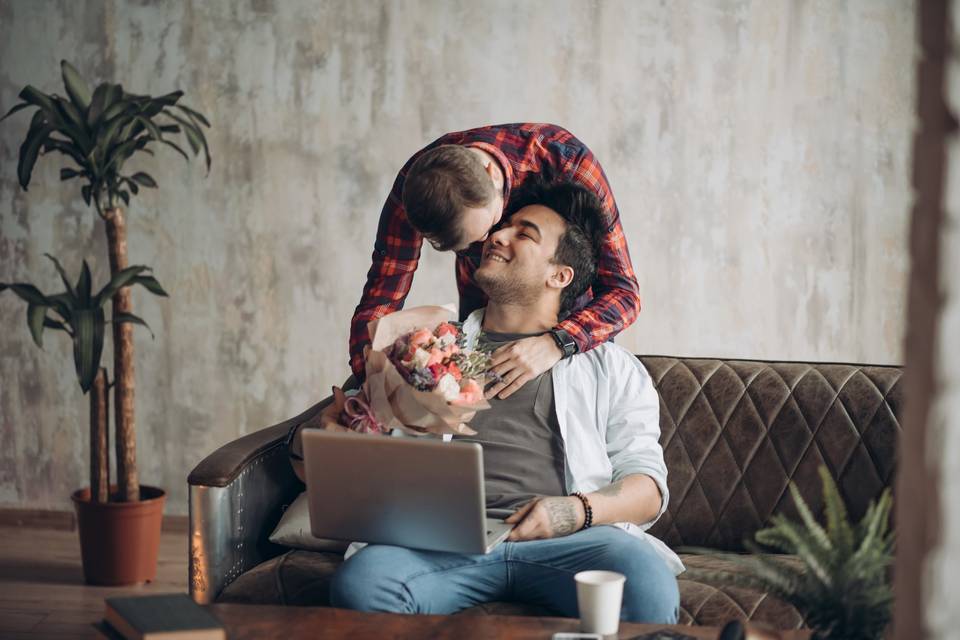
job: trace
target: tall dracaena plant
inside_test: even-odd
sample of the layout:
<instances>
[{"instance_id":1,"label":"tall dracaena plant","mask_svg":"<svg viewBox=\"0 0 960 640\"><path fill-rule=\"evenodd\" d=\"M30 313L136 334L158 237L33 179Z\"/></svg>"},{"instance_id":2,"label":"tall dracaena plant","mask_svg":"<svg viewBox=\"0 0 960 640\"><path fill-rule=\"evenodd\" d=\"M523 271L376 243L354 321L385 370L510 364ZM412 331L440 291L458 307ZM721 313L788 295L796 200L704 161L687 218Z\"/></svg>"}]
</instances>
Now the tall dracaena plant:
<instances>
[{"instance_id":1,"label":"tall dracaena plant","mask_svg":"<svg viewBox=\"0 0 960 640\"><path fill-rule=\"evenodd\" d=\"M170 137L183 135L195 157L203 152L208 173L211 159L203 128L211 126L202 114L180 103L183 92L177 91L157 97L126 93L119 84L102 83L91 93L87 84L72 65L62 60L61 68L66 97L44 93L29 85L18 94L21 99L0 121L23 109L35 108L27 134L20 148L17 172L20 185L27 191L34 165L41 154L59 152L75 163L60 170L61 180L80 179L82 197L88 206L92 203L105 224L112 278L128 267L125 216L121 203L129 207L130 195L137 195L141 187L156 188L158 183L145 172L125 173L126 161L139 152L154 155L153 146L160 144L170 147L189 161L189 155ZM117 472L121 501L137 501L140 493L137 472L134 421L134 382L132 325L119 320L133 312L129 287L122 287L113 294L114 381Z\"/></svg>"}]
</instances>

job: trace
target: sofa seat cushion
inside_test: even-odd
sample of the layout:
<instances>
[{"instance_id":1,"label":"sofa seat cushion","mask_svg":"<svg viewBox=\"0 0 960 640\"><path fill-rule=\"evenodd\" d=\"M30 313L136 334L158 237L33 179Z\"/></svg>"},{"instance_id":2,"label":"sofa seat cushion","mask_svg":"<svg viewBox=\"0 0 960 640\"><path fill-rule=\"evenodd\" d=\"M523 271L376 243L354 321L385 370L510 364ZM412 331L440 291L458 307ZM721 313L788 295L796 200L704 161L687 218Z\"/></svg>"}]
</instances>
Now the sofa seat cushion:
<instances>
[{"instance_id":1,"label":"sofa seat cushion","mask_svg":"<svg viewBox=\"0 0 960 640\"><path fill-rule=\"evenodd\" d=\"M268 560L241 575L227 586L219 596L217 602L306 606L327 606L329 602L329 587L331 577L343 561L341 553L291 550Z\"/></svg>"},{"instance_id":2,"label":"sofa seat cushion","mask_svg":"<svg viewBox=\"0 0 960 640\"><path fill-rule=\"evenodd\" d=\"M747 620L766 624L779 629L797 629L805 627L803 616L792 606L766 593L751 589L719 584L712 581L692 577L691 573L682 573L678 577L681 600L679 623L713 626L720 626L733 619ZM725 571L738 572L738 567L715 556L680 554L681 559L688 571ZM778 555L777 560L798 566L799 562L794 556Z\"/></svg>"},{"instance_id":3,"label":"sofa seat cushion","mask_svg":"<svg viewBox=\"0 0 960 640\"><path fill-rule=\"evenodd\" d=\"M251 569L232 582L219 596L218 602L304 606L328 606L330 578L343 561L339 553L291 550ZM679 623L685 624L721 626L732 619L738 619L764 623L782 629L794 629L803 627L803 618L793 607L767 594L749 589L714 584L684 577L690 574L681 574L678 578L681 600ZM476 606L463 611L462 615L550 615L542 608L516 603L495 602ZM680 555L687 569L706 571L736 570L730 563L712 556ZM788 556L781 556L789 562L797 562Z\"/></svg>"}]
</instances>

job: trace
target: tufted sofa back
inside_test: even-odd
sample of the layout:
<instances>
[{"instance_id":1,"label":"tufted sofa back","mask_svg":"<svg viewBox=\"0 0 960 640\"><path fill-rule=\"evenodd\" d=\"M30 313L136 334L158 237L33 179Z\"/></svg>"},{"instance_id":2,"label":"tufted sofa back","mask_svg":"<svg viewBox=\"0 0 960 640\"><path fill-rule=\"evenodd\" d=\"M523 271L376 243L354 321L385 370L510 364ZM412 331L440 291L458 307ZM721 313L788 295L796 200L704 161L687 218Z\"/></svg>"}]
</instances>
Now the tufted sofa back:
<instances>
[{"instance_id":1,"label":"tufted sofa back","mask_svg":"<svg viewBox=\"0 0 960 640\"><path fill-rule=\"evenodd\" d=\"M821 483L816 469L823 463L830 470L853 518L860 519L871 501L892 483L903 395L901 367L639 356L655 382L661 400L661 439L669 475L670 502L667 511L650 531L671 546L693 545L733 551L743 550L742 540L766 525L771 515L780 512L798 518L787 485L793 480L816 515L822 511Z\"/></svg>"}]
</instances>

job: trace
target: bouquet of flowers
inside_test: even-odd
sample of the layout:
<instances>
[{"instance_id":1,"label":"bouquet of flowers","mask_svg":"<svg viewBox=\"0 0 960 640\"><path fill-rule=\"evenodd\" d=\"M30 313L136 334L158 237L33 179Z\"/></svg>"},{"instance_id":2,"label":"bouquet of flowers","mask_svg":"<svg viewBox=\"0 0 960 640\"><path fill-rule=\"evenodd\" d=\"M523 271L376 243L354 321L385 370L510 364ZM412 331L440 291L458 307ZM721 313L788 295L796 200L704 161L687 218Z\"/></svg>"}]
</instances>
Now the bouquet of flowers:
<instances>
[{"instance_id":1,"label":"bouquet of flowers","mask_svg":"<svg viewBox=\"0 0 960 640\"><path fill-rule=\"evenodd\" d=\"M347 398L335 390L336 404L341 406L338 422L356 431L367 433L383 433L395 428L416 435L454 433L464 435L476 434L466 424L478 410L490 408L483 396L484 385L496 376L489 372L490 351L468 348L460 324L449 320L452 308L428 306L396 312L368 324L372 345L365 355L365 381L359 394Z\"/></svg>"}]
</instances>

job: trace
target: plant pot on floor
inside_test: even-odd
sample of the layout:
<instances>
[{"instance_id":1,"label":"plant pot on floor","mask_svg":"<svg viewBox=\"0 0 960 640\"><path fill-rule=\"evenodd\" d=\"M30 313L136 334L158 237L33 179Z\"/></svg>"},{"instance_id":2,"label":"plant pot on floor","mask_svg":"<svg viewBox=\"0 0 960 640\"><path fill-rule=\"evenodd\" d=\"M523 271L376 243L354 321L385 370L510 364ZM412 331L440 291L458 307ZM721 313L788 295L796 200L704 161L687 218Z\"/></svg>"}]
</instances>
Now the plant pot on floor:
<instances>
[{"instance_id":1,"label":"plant pot on floor","mask_svg":"<svg viewBox=\"0 0 960 640\"><path fill-rule=\"evenodd\" d=\"M84 576L87 583L98 585L130 585L154 580L156 576L165 493L162 489L141 485L139 502L90 502L90 488L79 489L72 494L77 516ZM111 486L111 496L117 491L117 486Z\"/></svg>"}]
</instances>

